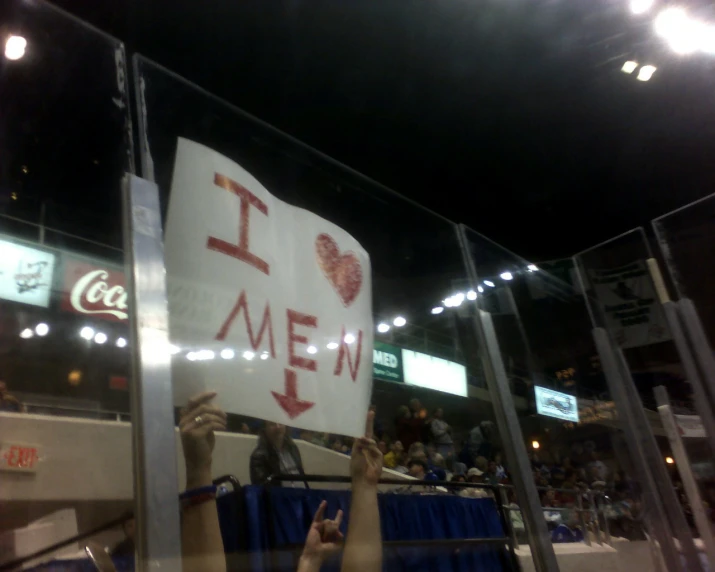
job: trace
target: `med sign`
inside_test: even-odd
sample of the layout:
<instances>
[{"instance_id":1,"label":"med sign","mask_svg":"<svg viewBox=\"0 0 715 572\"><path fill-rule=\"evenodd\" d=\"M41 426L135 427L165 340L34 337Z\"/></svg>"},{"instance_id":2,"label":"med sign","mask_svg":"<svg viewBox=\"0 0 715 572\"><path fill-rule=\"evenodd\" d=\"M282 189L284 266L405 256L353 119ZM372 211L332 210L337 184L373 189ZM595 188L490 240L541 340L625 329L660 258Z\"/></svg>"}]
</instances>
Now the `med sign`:
<instances>
[{"instance_id":1,"label":"med sign","mask_svg":"<svg viewBox=\"0 0 715 572\"><path fill-rule=\"evenodd\" d=\"M179 139L166 224L165 247L171 342L181 349L172 362L175 402L180 406L193 394L207 389L218 391L218 403L228 412L248 415L306 429L361 436L372 384L373 337L370 260L365 249L343 229L312 213L280 201L243 167L210 149L184 139Z\"/></svg>"},{"instance_id":2,"label":"med sign","mask_svg":"<svg viewBox=\"0 0 715 572\"><path fill-rule=\"evenodd\" d=\"M537 413L542 415L577 423L579 420L577 397L571 395L559 392L535 385L535 396Z\"/></svg>"}]
</instances>

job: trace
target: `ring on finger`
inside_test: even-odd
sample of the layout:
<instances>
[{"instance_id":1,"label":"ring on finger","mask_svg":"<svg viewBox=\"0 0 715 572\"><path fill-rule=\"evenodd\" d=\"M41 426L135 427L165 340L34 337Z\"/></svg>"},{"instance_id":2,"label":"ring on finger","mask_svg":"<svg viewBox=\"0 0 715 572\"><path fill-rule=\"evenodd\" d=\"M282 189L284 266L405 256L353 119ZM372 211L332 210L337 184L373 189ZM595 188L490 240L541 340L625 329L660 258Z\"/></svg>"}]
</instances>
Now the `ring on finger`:
<instances>
[{"instance_id":1,"label":"ring on finger","mask_svg":"<svg viewBox=\"0 0 715 572\"><path fill-rule=\"evenodd\" d=\"M202 416L196 416L194 420L197 426L199 426L203 424L204 420Z\"/></svg>"}]
</instances>

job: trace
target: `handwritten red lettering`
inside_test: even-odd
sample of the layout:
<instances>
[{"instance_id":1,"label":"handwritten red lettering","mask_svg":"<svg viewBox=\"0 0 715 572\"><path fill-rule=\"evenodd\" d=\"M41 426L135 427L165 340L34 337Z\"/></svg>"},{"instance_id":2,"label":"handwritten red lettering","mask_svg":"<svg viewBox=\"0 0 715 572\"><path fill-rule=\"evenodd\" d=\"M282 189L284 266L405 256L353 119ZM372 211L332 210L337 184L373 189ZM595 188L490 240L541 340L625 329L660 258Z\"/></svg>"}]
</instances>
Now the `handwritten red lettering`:
<instances>
[{"instance_id":1,"label":"handwritten red lettering","mask_svg":"<svg viewBox=\"0 0 715 572\"><path fill-rule=\"evenodd\" d=\"M247 331L250 343L254 351L258 350L266 330L268 331L270 354L272 358L275 358L275 347L269 302L267 302L264 310L263 319L256 337L254 337L253 327L250 318L245 290L242 290L234 307L216 335L215 339L220 341L226 338L236 317L243 311L245 316Z\"/></svg>"},{"instance_id":2,"label":"handwritten red lettering","mask_svg":"<svg viewBox=\"0 0 715 572\"><path fill-rule=\"evenodd\" d=\"M313 372L317 371L317 361L310 359L295 355L295 343L308 344L308 337L295 333L294 326L296 324L308 327L316 328L318 324L317 317L289 309L287 310L288 326L288 336L289 364L294 367L301 368Z\"/></svg>"},{"instance_id":3,"label":"handwritten red lettering","mask_svg":"<svg viewBox=\"0 0 715 572\"><path fill-rule=\"evenodd\" d=\"M345 340L346 333L344 325L341 332L341 341L337 360L334 371L334 376L339 376L342 374L344 358L347 357L348 367L353 382L355 382L359 370L362 350L362 331L358 330L357 341L357 350L354 367L348 345Z\"/></svg>"},{"instance_id":4,"label":"handwritten red lettering","mask_svg":"<svg viewBox=\"0 0 715 572\"><path fill-rule=\"evenodd\" d=\"M249 251L249 220L250 206L254 207L267 216L268 212L267 205L251 192L240 184L223 175L215 174L214 184L238 196L240 201L239 241L237 245L212 236L208 237L207 248L217 251L245 262L267 275L270 275L270 268L267 262Z\"/></svg>"}]
</instances>

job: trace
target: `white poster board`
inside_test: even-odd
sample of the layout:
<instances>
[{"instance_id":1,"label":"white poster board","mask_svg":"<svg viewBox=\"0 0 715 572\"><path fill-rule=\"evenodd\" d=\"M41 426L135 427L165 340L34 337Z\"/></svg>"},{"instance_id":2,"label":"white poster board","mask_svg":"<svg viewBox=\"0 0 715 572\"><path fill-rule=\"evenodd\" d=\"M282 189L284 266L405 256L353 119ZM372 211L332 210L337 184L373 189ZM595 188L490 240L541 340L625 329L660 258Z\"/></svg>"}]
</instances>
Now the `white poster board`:
<instances>
[{"instance_id":1,"label":"white poster board","mask_svg":"<svg viewBox=\"0 0 715 572\"><path fill-rule=\"evenodd\" d=\"M218 403L227 411L308 429L357 436L362 434L371 391L373 338L370 261L367 252L346 231L314 214L276 199L260 182L238 164L201 145L180 138L178 145L166 226L165 247L171 342L180 349L171 363L175 403L182 406L191 394L207 389L218 391Z\"/></svg>"},{"instance_id":2,"label":"white poster board","mask_svg":"<svg viewBox=\"0 0 715 572\"><path fill-rule=\"evenodd\" d=\"M645 262L639 261L612 269L589 270L590 277L596 297L601 304L606 322L605 326L610 331L621 348L636 347L666 341L670 338L663 311L659 302Z\"/></svg>"}]
</instances>

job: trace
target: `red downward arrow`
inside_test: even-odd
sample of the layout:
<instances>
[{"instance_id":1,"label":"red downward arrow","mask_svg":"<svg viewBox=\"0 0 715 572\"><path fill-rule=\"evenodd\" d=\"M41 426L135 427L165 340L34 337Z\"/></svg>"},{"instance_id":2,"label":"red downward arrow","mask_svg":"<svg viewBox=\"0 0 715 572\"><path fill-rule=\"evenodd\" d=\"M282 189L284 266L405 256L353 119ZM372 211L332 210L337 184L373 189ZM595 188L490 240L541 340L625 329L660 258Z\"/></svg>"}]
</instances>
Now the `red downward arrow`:
<instances>
[{"instance_id":1,"label":"red downward arrow","mask_svg":"<svg viewBox=\"0 0 715 572\"><path fill-rule=\"evenodd\" d=\"M285 395L272 391L271 392L281 408L286 412L290 419L294 419L315 405L315 403L298 399L297 394L297 380L296 371L285 368Z\"/></svg>"}]
</instances>

